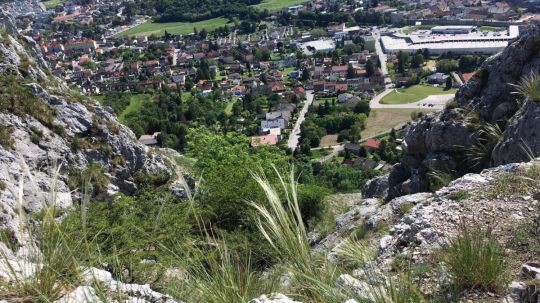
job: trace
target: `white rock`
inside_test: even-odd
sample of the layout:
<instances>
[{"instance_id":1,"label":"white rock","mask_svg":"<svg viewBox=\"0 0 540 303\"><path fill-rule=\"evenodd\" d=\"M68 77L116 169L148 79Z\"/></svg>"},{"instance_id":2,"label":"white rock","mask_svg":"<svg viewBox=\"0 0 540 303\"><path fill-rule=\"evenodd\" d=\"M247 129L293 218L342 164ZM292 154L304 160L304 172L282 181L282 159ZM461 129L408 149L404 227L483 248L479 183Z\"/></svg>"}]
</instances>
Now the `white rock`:
<instances>
[{"instance_id":1,"label":"white rock","mask_svg":"<svg viewBox=\"0 0 540 303\"><path fill-rule=\"evenodd\" d=\"M282 294L278 293L274 293L268 296L266 295L263 295L258 298L251 300L250 303L302 303L298 301L295 301Z\"/></svg>"},{"instance_id":2,"label":"white rock","mask_svg":"<svg viewBox=\"0 0 540 303\"><path fill-rule=\"evenodd\" d=\"M92 287L88 286L78 286L75 290L59 299L53 302L55 303L100 303L101 301Z\"/></svg>"}]
</instances>

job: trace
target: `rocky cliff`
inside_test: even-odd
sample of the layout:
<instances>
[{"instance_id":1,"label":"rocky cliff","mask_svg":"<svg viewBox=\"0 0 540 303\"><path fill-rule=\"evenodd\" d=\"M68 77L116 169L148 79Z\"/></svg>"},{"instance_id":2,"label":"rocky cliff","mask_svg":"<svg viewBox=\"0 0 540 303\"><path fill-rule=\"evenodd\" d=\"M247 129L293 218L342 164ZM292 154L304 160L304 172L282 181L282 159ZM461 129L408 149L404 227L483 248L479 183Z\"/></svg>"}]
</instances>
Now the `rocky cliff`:
<instances>
[{"instance_id":1,"label":"rocky cliff","mask_svg":"<svg viewBox=\"0 0 540 303\"><path fill-rule=\"evenodd\" d=\"M19 207L31 214L40 211L45 203L56 203L58 207L69 208L73 203L73 193L82 186L81 180L86 174L92 185L92 178L102 180L100 184L95 184L92 192L104 198L118 192L130 194L137 190L134 177L137 173L146 174L169 174L168 161L152 154L149 149L139 143L130 129L118 123L111 109L101 106L95 101L70 90L60 81L51 75L36 43L31 39L18 34L13 21L9 16L0 15L0 187L0 230L8 230L18 237ZM17 197L20 184L24 190L23 197L24 204L19 206ZM51 201L50 191L54 186L57 190L55 201ZM52 178L58 169L58 178ZM89 164L93 171L89 171Z\"/></svg>"},{"instance_id":2,"label":"rocky cliff","mask_svg":"<svg viewBox=\"0 0 540 303\"><path fill-rule=\"evenodd\" d=\"M509 163L527 161L540 154L540 103L538 99L540 63L540 26L527 27L520 38L511 44L501 53L487 59L472 79L457 91L455 99L442 111L436 114L428 115L407 128L404 135L403 153L399 163L394 167L389 175L368 185L365 191L366 196L383 195L390 198L433 189L447 181L469 172L477 172L484 168Z\"/></svg>"}]
</instances>

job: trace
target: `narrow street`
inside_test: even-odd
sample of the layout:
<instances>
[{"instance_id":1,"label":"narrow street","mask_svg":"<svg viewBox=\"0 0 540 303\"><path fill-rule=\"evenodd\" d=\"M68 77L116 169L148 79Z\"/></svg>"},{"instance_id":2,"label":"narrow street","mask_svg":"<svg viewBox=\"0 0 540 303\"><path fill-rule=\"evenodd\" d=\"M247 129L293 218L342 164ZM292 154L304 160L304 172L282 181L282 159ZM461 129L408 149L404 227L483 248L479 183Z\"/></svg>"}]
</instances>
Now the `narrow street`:
<instances>
[{"instance_id":1,"label":"narrow street","mask_svg":"<svg viewBox=\"0 0 540 303\"><path fill-rule=\"evenodd\" d=\"M298 145L299 144L300 132L300 127L303 122L308 111L310 106L312 105L314 99L314 95L312 90L308 90L307 92L306 90L306 101L302 109L294 127L290 134L288 141L288 147L292 149L294 151Z\"/></svg>"},{"instance_id":2,"label":"narrow street","mask_svg":"<svg viewBox=\"0 0 540 303\"><path fill-rule=\"evenodd\" d=\"M383 50L380 41L380 32L378 28L377 28L373 30L372 35L375 40L375 46L376 52L379 58L382 73L385 78L388 76L387 62L387 58L386 55Z\"/></svg>"}]
</instances>

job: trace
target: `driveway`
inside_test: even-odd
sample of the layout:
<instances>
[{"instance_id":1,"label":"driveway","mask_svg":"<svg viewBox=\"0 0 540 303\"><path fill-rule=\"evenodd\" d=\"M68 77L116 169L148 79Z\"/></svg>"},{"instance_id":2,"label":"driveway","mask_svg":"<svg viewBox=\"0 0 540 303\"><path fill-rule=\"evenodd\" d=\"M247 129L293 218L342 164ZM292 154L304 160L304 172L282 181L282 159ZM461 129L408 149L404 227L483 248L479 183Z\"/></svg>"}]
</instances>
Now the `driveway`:
<instances>
[{"instance_id":1,"label":"driveway","mask_svg":"<svg viewBox=\"0 0 540 303\"><path fill-rule=\"evenodd\" d=\"M310 106L312 105L314 99L314 95L312 90L307 90L306 93L306 101L302 109L294 127L290 134L288 141L288 147L294 151L298 145L299 144L300 132L300 127L303 122L308 111Z\"/></svg>"}]
</instances>

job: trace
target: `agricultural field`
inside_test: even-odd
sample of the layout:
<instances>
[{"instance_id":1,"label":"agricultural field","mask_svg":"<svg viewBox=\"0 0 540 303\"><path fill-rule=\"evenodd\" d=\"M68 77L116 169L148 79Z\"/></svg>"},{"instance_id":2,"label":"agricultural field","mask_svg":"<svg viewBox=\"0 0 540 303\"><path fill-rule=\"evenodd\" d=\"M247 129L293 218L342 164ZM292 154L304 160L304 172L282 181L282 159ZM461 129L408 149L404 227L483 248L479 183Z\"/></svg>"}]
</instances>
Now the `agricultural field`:
<instances>
[{"instance_id":1,"label":"agricultural field","mask_svg":"<svg viewBox=\"0 0 540 303\"><path fill-rule=\"evenodd\" d=\"M266 9L272 12L273 11L278 11L282 9L287 7L304 3L309 2L305 0L264 0L259 4L258 4L254 6L262 10Z\"/></svg>"},{"instance_id":2,"label":"agricultural field","mask_svg":"<svg viewBox=\"0 0 540 303\"><path fill-rule=\"evenodd\" d=\"M168 33L177 35L181 34L183 35L192 33L195 27L199 31L203 29L210 31L214 30L229 23L227 18L214 18L206 20L192 23L186 22L180 22L158 23L148 21L140 25L118 34L117 36L145 36L154 35L161 36L167 31Z\"/></svg>"},{"instance_id":3,"label":"agricultural field","mask_svg":"<svg viewBox=\"0 0 540 303\"><path fill-rule=\"evenodd\" d=\"M390 130L390 129L411 121L411 112L429 112L429 110L400 109L373 109L370 114L367 120L366 129L361 132L362 138L368 138L386 131Z\"/></svg>"},{"instance_id":4,"label":"agricultural field","mask_svg":"<svg viewBox=\"0 0 540 303\"><path fill-rule=\"evenodd\" d=\"M438 95L455 94L457 90L453 89L446 89L443 87L437 87L426 85L416 85L403 89L396 89L392 92L385 96L381 101L382 104L400 104L413 103L424 99L432 95Z\"/></svg>"}]
</instances>

